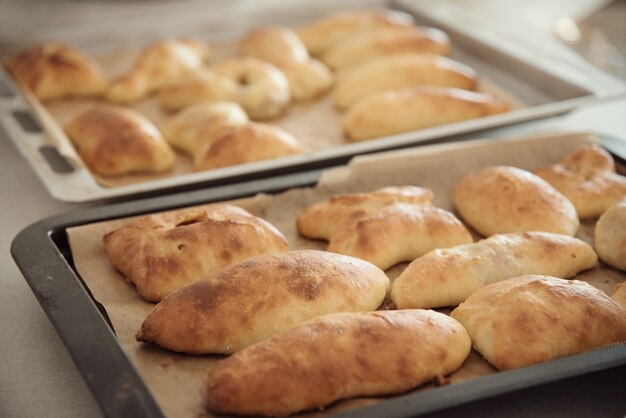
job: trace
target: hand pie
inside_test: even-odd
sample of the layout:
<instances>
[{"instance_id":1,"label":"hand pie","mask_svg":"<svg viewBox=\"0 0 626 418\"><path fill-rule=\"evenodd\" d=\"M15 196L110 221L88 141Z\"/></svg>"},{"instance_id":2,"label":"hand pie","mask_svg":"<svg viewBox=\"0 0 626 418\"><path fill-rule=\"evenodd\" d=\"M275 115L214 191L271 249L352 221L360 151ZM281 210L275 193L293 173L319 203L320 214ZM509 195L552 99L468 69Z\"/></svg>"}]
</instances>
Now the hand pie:
<instances>
[{"instance_id":1,"label":"hand pie","mask_svg":"<svg viewBox=\"0 0 626 418\"><path fill-rule=\"evenodd\" d=\"M335 45L329 49L320 57L321 61L334 70L366 62L376 58L409 53L448 55L451 49L448 37L445 33L435 28L421 27L402 27L371 31L355 35Z\"/></svg>"},{"instance_id":2,"label":"hand pie","mask_svg":"<svg viewBox=\"0 0 626 418\"><path fill-rule=\"evenodd\" d=\"M172 168L174 161L174 153L157 129L151 122L138 112L130 109L107 105L100 105L81 113L72 120L65 128L65 132L74 144L83 161L96 173L107 176L112 176L136 173L156 173L166 171Z\"/></svg>"},{"instance_id":3,"label":"hand pie","mask_svg":"<svg viewBox=\"0 0 626 418\"><path fill-rule=\"evenodd\" d=\"M462 218L481 234L485 236L502 233L532 231L542 231L574 236L578 228L579 222L575 208L569 200L544 180L530 172L513 167L503 166L493 166L471 172L460 179L454 188L453 195L454 204Z\"/></svg>"},{"instance_id":4,"label":"hand pie","mask_svg":"<svg viewBox=\"0 0 626 418\"><path fill-rule=\"evenodd\" d=\"M622 282L616 286L611 295L611 298L621 306L622 308L626 310L626 282Z\"/></svg>"},{"instance_id":5,"label":"hand pie","mask_svg":"<svg viewBox=\"0 0 626 418\"><path fill-rule=\"evenodd\" d=\"M597 145L593 144L588 144L576 149L567 155L559 162L550 166L536 170L536 174L544 179L569 199L574 205L581 219L599 217L612 205L626 197L626 177L616 174L615 164L610 154Z\"/></svg>"},{"instance_id":6,"label":"hand pie","mask_svg":"<svg viewBox=\"0 0 626 418\"><path fill-rule=\"evenodd\" d=\"M491 95L487 94L452 88L424 86L413 88L383 91L370 95L357 102L349 108L342 121L343 130L347 138L352 141L359 141L471 119L502 113L508 110L508 105Z\"/></svg>"},{"instance_id":7,"label":"hand pie","mask_svg":"<svg viewBox=\"0 0 626 418\"><path fill-rule=\"evenodd\" d=\"M45 101L70 96L86 96L99 95L104 91L106 84L106 78L100 66L93 60L79 51L65 44L56 42L48 42L26 50L8 60L7 67L19 81L25 85L38 99Z\"/></svg>"},{"instance_id":8,"label":"hand pie","mask_svg":"<svg viewBox=\"0 0 626 418\"><path fill-rule=\"evenodd\" d=\"M300 411L322 407L340 399L361 396L378 396L404 392L433 379L435 375L446 375L458 369L470 353L471 342L467 333L459 323L444 314L423 310L406 310L363 313L339 313L316 318L274 337L247 348L219 362L207 377L204 394L207 407L218 413L246 415L284 416Z\"/></svg>"},{"instance_id":9,"label":"hand pie","mask_svg":"<svg viewBox=\"0 0 626 418\"><path fill-rule=\"evenodd\" d=\"M174 290L199 279L208 273L257 255L287 251L288 245L283 235L270 224L238 207L224 204L212 204L193 208L147 216L106 234L103 238L106 251L112 263L130 282L134 283L140 295L148 301L159 301Z\"/></svg>"},{"instance_id":10,"label":"hand pie","mask_svg":"<svg viewBox=\"0 0 626 418\"><path fill-rule=\"evenodd\" d=\"M574 280L565 280L547 276L530 275L512 278L486 286L478 290L452 312L451 316L463 324L471 338L475 349L499 370L508 370L579 353L626 340L626 311L604 293L585 282Z\"/></svg>"},{"instance_id":11,"label":"hand pie","mask_svg":"<svg viewBox=\"0 0 626 418\"><path fill-rule=\"evenodd\" d=\"M383 9L370 9L355 11L339 12L326 17L315 22L297 29L296 33L300 39L305 45L311 55L318 56L332 46L348 38L361 33L379 29L399 27L410 27L414 25L414 18L408 14L403 12Z\"/></svg>"},{"instance_id":12,"label":"hand pie","mask_svg":"<svg viewBox=\"0 0 626 418\"><path fill-rule=\"evenodd\" d=\"M597 256L591 247L583 241L569 236L540 232L525 232L510 234L496 235L481 241L448 249L435 250L413 261L395 281L391 293L391 298L399 309L414 308L432 308L457 305L466 300L473 292L486 285L513 277L531 274L547 275L562 278L571 278L581 271L594 267L597 263Z\"/></svg>"},{"instance_id":13,"label":"hand pie","mask_svg":"<svg viewBox=\"0 0 626 418\"><path fill-rule=\"evenodd\" d=\"M133 68L127 73L112 81L108 88L106 96L108 100L115 102L130 102L138 100L151 93L168 86L182 79L193 71L202 67L208 59L210 55L209 47L202 41L190 38L185 39L161 41L153 44L144 49L138 58Z\"/></svg>"},{"instance_id":14,"label":"hand pie","mask_svg":"<svg viewBox=\"0 0 626 418\"><path fill-rule=\"evenodd\" d=\"M239 50L244 55L258 58L274 65L282 71L288 79L291 95L294 100L307 100L317 97L329 89L333 82L333 74L325 65L318 61L309 57L307 49L294 32L287 28L274 26L255 29L247 34L239 44Z\"/></svg>"},{"instance_id":15,"label":"hand pie","mask_svg":"<svg viewBox=\"0 0 626 418\"><path fill-rule=\"evenodd\" d=\"M601 260L615 268L626 271L626 199L612 206L601 216L596 225L595 230L595 248Z\"/></svg>"},{"instance_id":16,"label":"hand pie","mask_svg":"<svg viewBox=\"0 0 626 418\"><path fill-rule=\"evenodd\" d=\"M350 71L346 76L339 79L333 92L333 98L336 106L341 109L348 108L358 101L376 92L427 85L462 88L468 90L476 90L478 83L476 74L473 69L461 63L445 57L428 54L408 54L396 56L380 58L368 62Z\"/></svg>"},{"instance_id":17,"label":"hand pie","mask_svg":"<svg viewBox=\"0 0 626 418\"><path fill-rule=\"evenodd\" d=\"M329 241L328 251L349 255L369 261L384 270L402 261L410 261L436 248L450 247L472 242L471 235L459 220L447 211L432 206L433 194L429 189L410 186L384 188L371 193L349 194L333 196L330 200L316 204L304 210L299 216L297 222L298 231L305 237L317 239L321 238Z\"/></svg>"}]
</instances>

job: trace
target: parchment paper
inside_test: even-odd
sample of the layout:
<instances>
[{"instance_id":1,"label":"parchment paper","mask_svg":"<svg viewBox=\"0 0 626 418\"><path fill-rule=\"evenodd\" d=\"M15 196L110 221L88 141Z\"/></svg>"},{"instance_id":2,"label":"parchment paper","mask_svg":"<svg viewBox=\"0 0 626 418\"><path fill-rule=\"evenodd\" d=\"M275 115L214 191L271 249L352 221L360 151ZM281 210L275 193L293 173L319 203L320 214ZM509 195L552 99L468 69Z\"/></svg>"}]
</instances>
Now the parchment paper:
<instances>
[{"instance_id":1,"label":"parchment paper","mask_svg":"<svg viewBox=\"0 0 626 418\"><path fill-rule=\"evenodd\" d=\"M470 143L448 144L404 150L358 158L349 166L327 171L318 185L313 188L293 189L277 195L261 195L232 202L265 219L274 225L287 237L291 249L325 249L326 242L308 240L299 236L295 227L295 219L301 210L336 193L370 191L384 186L409 184L431 188L435 194L435 205L452 211L451 189L458 179L471 170L497 164L511 165L526 169L531 169L553 163L570 150L584 143L598 141L595 136L587 134L556 134L511 140L474 141ZM193 418L209 416L202 408L200 390L208 372L223 356L193 356L178 354L150 345L144 345L135 341L134 335L154 305L142 300L131 285L116 271L107 258L102 241L103 234L128 222L131 217L70 228L67 232L76 268L96 299L104 306L110 318L121 345L139 371L168 417ZM607 292L611 292L616 284L626 279L626 274L600 264L597 268L578 275L577 279L584 280ZM452 383L490 374L497 371L473 351L461 369L448 377ZM324 411L306 414L317 416L378 402L381 398L342 400ZM593 245L593 222L581 224L578 236ZM401 264L386 271L392 280L396 277L408 264ZM416 390L430 389L430 384Z\"/></svg>"}]
</instances>

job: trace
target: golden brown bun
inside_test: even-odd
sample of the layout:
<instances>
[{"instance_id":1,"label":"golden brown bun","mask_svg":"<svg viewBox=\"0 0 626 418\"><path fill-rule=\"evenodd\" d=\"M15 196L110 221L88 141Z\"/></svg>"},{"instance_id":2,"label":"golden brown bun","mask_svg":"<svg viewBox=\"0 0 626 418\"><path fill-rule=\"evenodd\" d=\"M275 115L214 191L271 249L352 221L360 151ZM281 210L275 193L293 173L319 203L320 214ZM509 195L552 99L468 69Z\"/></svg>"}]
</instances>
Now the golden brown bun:
<instances>
[{"instance_id":1,"label":"golden brown bun","mask_svg":"<svg viewBox=\"0 0 626 418\"><path fill-rule=\"evenodd\" d=\"M297 229L303 236L310 238L321 238L329 241L328 251L349 255L369 261L384 270L402 261L410 261L436 248L448 247L472 242L471 235L459 220L443 209L432 207L433 194L430 190L413 186L385 187L372 193L348 194L333 196L330 200L313 205L303 211L297 219Z\"/></svg>"},{"instance_id":2,"label":"golden brown bun","mask_svg":"<svg viewBox=\"0 0 626 418\"><path fill-rule=\"evenodd\" d=\"M616 286L611 295L611 298L616 302L624 309L626 309L626 282L622 282Z\"/></svg>"},{"instance_id":3,"label":"golden brown bun","mask_svg":"<svg viewBox=\"0 0 626 418\"><path fill-rule=\"evenodd\" d=\"M620 270L626 271L626 199L610 207L600 218L596 224L595 233L595 248L600 258L606 263Z\"/></svg>"},{"instance_id":4,"label":"golden brown bun","mask_svg":"<svg viewBox=\"0 0 626 418\"><path fill-rule=\"evenodd\" d=\"M289 84L283 72L269 63L250 57L245 57L225 61L213 66L209 70L197 72L183 80L164 89L160 96L160 103L166 110L176 110L199 103L218 101L231 101L240 104L252 119L265 119L277 117L286 109L290 99Z\"/></svg>"},{"instance_id":5,"label":"golden brown bun","mask_svg":"<svg viewBox=\"0 0 626 418\"><path fill-rule=\"evenodd\" d=\"M529 275L512 278L486 286L478 290L452 312L451 316L461 322L468 332L476 349L492 364L500 370L508 370L579 353L626 340L626 311L604 293L585 282L574 280L565 280L547 276Z\"/></svg>"},{"instance_id":6,"label":"golden brown bun","mask_svg":"<svg viewBox=\"0 0 626 418\"><path fill-rule=\"evenodd\" d=\"M403 12L381 9L364 10L340 12L333 14L308 25L301 27L296 30L297 35L307 48L310 54L314 56L319 55L335 44L343 40L360 33L367 32L378 29L398 27L407 27L415 25L413 17Z\"/></svg>"},{"instance_id":7,"label":"golden brown bun","mask_svg":"<svg viewBox=\"0 0 626 418\"><path fill-rule=\"evenodd\" d=\"M65 132L72 141L81 157L86 164L91 169L99 174L110 176L138 173L162 172L172 168L174 161L174 153L153 124L137 111L120 107L107 105L100 105L81 113L73 119L65 128Z\"/></svg>"},{"instance_id":8,"label":"golden brown bun","mask_svg":"<svg viewBox=\"0 0 626 418\"><path fill-rule=\"evenodd\" d=\"M391 298L399 309L414 308L432 308L458 305L476 290L486 285L513 277L531 274L547 275L562 278L572 278L580 271L592 268L597 264L597 256L591 247L581 240L563 235L541 232L526 232L522 233L495 235L479 242L447 249L434 250L412 262L394 282L391 292Z\"/></svg>"},{"instance_id":9,"label":"golden brown bun","mask_svg":"<svg viewBox=\"0 0 626 418\"><path fill-rule=\"evenodd\" d=\"M358 141L446 124L501 113L508 110L508 105L491 95L452 88L436 87L418 87L412 88L378 92L364 98L353 105L344 116L342 122L343 131L349 140Z\"/></svg>"},{"instance_id":10,"label":"golden brown bun","mask_svg":"<svg viewBox=\"0 0 626 418\"><path fill-rule=\"evenodd\" d=\"M322 407L340 399L358 396L376 396L403 392L431 380L437 375L445 375L459 369L470 352L471 342L467 333L460 324L444 314L423 310L405 310L364 313L343 313L323 316L309 321L281 334L247 348L220 362L207 377L204 394L207 407L215 412L242 415L285 416L299 411Z\"/></svg>"},{"instance_id":11,"label":"golden brown bun","mask_svg":"<svg viewBox=\"0 0 626 418\"><path fill-rule=\"evenodd\" d=\"M171 294L158 304L146 319L137 334L137 341L153 342L167 349L194 354L217 353L231 353L288 329L311 318L331 313L375 310L382 303L389 285L389 280L383 272L371 264L355 258L315 250L304 250L272 255L258 256L220 270Z\"/></svg>"},{"instance_id":12,"label":"golden brown bun","mask_svg":"<svg viewBox=\"0 0 626 418\"><path fill-rule=\"evenodd\" d=\"M476 90L478 83L476 74L473 69L461 63L445 57L429 54L408 54L375 59L363 64L352 70L338 81L333 92L333 98L336 106L341 109L345 109L360 100L370 95L381 91L428 85L460 88L468 90Z\"/></svg>"},{"instance_id":13,"label":"golden brown bun","mask_svg":"<svg viewBox=\"0 0 626 418\"><path fill-rule=\"evenodd\" d=\"M451 49L448 37L445 33L437 29L425 27L406 27L400 28L381 29L355 35L335 45L329 49L320 57L321 61L334 70L361 63L377 58L386 56L411 53L423 53L441 55L448 55Z\"/></svg>"},{"instance_id":14,"label":"golden brown bun","mask_svg":"<svg viewBox=\"0 0 626 418\"><path fill-rule=\"evenodd\" d=\"M462 218L484 237L502 233L532 231L550 232L573 236L578 229L579 221L574 207L571 202L544 180L530 172L513 167L503 166L493 166L471 172L463 177L455 186L453 193L454 204Z\"/></svg>"},{"instance_id":15,"label":"golden brown bun","mask_svg":"<svg viewBox=\"0 0 626 418\"><path fill-rule=\"evenodd\" d=\"M57 42L48 42L28 49L7 61L7 67L18 80L28 88L38 99L45 101L70 96L89 96L101 94L104 90L107 82L104 73L98 64L93 60L79 51L67 45Z\"/></svg>"},{"instance_id":16,"label":"golden brown bun","mask_svg":"<svg viewBox=\"0 0 626 418\"><path fill-rule=\"evenodd\" d=\"M239 49L241 54L267 61L283 71L288 80L292 98L296 100L304 100L316 98L329 89L333 82L334 77L331 71L322 63L309 57L308 50L293 31L285 27L271 26L256 29L248 33L239 43Z\"/></svg>"},{"instance_id":17,"label":"golden brown bun","mask_svg":"<svg viewBox=\"0 0 626 418\"><path fill-rule=\"evenodd\" d=\"M209 47L202 41L190 38L176 40L170 40L153 43L142 51L132 69L126 74L120 76L111 82L106 93L106 97L109 101L126 103L138 100L151 93L162 89L182 79L203 66L210 56Z\"/></svg>"},{"instance_id":18,"label":"golden brown bun","mask_svg":"<svg viewBox=\"0 0 626 418\"><path fill-rule=\"evenodd\" d=\"M568 154L559 162L553 165L536 170L535 173L546 180L567 197L574 205L581 219L598 217L612 205L626 197L626 177L616 174L615 164L610 154L597 145L593 144L588 144L574 150Z\"/></svg>"},{"instance_id":19,"label":"golden brown bun","mask_svg":"<svg viewBox=\"0 0 626 418\"><path fill-rule=\"evenodd\" d=\"M208 273L257 255L287 251L288 247L287 242L283 235L270 224L238 207L224 204L214 204L188 209L147 216L106 234L103 239L107 253L113 265L131 282L135 284L140 295L148 301L159 301L174 290L197 280Z\"/></svg>"}]
</instances>

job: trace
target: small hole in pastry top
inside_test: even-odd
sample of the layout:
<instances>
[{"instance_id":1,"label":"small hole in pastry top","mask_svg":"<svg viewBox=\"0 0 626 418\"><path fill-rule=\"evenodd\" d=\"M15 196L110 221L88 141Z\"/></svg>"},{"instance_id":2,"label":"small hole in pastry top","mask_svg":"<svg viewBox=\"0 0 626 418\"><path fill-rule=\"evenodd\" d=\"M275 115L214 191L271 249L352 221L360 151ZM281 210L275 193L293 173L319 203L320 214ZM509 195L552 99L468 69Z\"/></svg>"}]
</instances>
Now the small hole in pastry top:
<instances>
[{"instance_id":1,"label":"small hole in pastry top","mask_svg":"<svg viewBox=\"0 0 626 418\"><path fill-rule=\"evenodd\" d=\"M177 223L176 222L175 227L178 227L190 225L202 222L207 220L208 219L205 213L199 213L197 214L189 215Z\"/></svg>"},{"instance_id":2,"label":"small hole in pastry top","mask_svg":"<svg viewBox=\"0 0 626 418\"><path fill-rule=\"evenodd\" d=\"M177 247L178 250L181 251L185 249L185 245L183 244L179 244Z\"/></svg>"},{"instance_id":3,"label":"small hole in pastry top","mask_svg":"<svg viewBox=\"0 0 626 418\"><path fill-rule=\"evenodd\" d=\"M237 79L237 83L240 85L245 86L249 85L251 82L247 74L240 74Z\"/></svg>"}]
</instances>

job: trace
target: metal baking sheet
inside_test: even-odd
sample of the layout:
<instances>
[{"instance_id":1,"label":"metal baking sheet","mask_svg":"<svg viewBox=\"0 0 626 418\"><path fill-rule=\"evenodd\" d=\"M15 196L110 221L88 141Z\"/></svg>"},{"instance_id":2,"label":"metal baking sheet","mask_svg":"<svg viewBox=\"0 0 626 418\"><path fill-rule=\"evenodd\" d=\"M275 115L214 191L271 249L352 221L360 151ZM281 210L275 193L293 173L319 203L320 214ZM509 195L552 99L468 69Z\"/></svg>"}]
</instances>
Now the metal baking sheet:
<instances>
[{"instance_id":1,"label":"metal baking sheet","mask_svg":"<svg viewBox=\"0 0 626 418\"><path fill-rule=\"evenodd\" d=\"M204 172L188 173L113 187L103 187L77 158L69 157L51 138L57 136L60 129L38 103L30 103L21 95L0 98L0 126L29 162L54 198L66 201L81 202L169 192L177 190L211 186L338 164L356 155L409 146L421 143L447 140L451 136L563 113L586 102L623 93L626 89L623 83L593 68L582 69L556 59L536 45L530 47L512 36L488 30L486 25L428 4L399 0L391 3L384 1L369 1L366 6L377 5L401 9L413 14L418 22L438 27L449 33L455 46L453 57L476 68L481 76L520 99L527 106L504 114L416 131L358 143L348 143L296 156L229 167ZM272 10L256 10L247 14L237 10L220 9L221 14L200 22L191 9L177 14L176 18L152 16L148 19L120 21L119 26L133 27L133 37L123 38L108 31L111 22L99 28L97 24L91 24L89 30L67 28L60 38L95 54L107 49L124 47L129 43L144 44L151 38L166 36L195 35L210 40L236 39L250 28L260 24L277 23L296 25L340 9L357 7L355 1L338 1L306 6L300 5L271 14ZM18 90L6 72L0 71L0 82L13 92ZM235 14L239 25L232 25L230 17Z\"/></svg>"},{"instance_id":2,"label":"metal baking sheet","mask_svg":"<svg viewBox=\"0 0 626 418\"><path fill-rule=\"evenodd\" d=\"M164 417L163 413L116 338L105 311L91 295L89 290L76 271L66 234L67 228L103 221L249 196L259 193L274 193L315 184L328 172L324 170L313 170L290 175L258 180L253 182L106 206L45 219L23 230L13 241L11 249L14 259L73 358L103 411L107 417L147 416ZM506 372L501 372L420 392L392 397L373 405L337 414L342 417L401 417L416 416L551 382L626 365L626 343ZM479 143L463 144L459 147L480 147L488 152L495 139ZM446 148L433 146L422 148L423 153L445 155ZM362 169L372 164L372 159L366 157L356 164ZM616 158L621 170L625 168L623 160ZM550 137L541 137L539 142L549 142ZM334 172L346 172L343 166Z\"/></svg>"}]
</instances>

